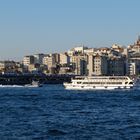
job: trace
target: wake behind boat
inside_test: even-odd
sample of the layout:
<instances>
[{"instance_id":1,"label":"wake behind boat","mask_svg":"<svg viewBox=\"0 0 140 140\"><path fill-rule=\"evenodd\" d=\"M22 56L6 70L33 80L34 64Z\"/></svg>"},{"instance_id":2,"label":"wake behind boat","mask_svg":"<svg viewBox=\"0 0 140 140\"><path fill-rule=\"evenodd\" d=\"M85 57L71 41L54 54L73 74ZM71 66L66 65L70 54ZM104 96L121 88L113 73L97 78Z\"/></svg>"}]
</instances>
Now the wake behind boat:
<instances>
[{"instance_id":1,"label":"wake behind boat","mask_svg":"<svg viewBox=\"0 0 140 140\"><path fill-rule=\"evenodd\" d=\"M0 87L9 87L10 88L15 87L19 88L17 87L40 87L44 86L37 81L32 81L32 83L30 84L20 85L16 84L18 85L0 85Z\"/></svg>"},{"instance_id":2,"label":"wake behind boat","mask_svg":"<svg viewBox=\"0 0 140 140\"><path fill-rule=\"evenodd\" d=\"M43 85L38 82L40 81L32 81L32 83L30 84L25 85L25 87L42 87Z\"/></svg>"},{"instance_id":3,"label":"wake behind boat","mask_svg":"<svg viewBox=\"0 0 140 140\"><path fill-rule=\"evenodd\" d=\"M82 90L105 90L122 89L129 89L134 88L135 83L134 82L134 81L127 76L94 76L90 77L84 76L80 76L73 78L70 83L66 83L66 82L63 84L65 88L65 89Z\"/></svg>"}]
</instances>

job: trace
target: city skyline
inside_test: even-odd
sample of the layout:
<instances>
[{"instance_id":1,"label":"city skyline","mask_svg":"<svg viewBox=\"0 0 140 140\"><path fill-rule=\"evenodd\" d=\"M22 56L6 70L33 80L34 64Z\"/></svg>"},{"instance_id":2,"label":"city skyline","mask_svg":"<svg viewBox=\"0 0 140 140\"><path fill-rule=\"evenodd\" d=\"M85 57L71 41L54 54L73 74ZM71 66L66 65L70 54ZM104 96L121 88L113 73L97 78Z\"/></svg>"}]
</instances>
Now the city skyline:
<instances>
[{"instance_id":1,"label":"city skyline","mask_svg":"<svg viewBox=\"0 0 140 140\"><path fill-rule=\"evenodd\" d=\"M89 47L110 47L112 44L117 43L126 46L132 44L136 40L139 33L138 29L140 24L139 13L139 6L140 2L138 0L132 1L122 0L115 1L107 0L109 1L93 0L87 0L89 1L79 0L76 1L72 0L67 2L63 0L57 1L55 0L49 1L42 0L41 2L37 0L23 1L14 0L14 1L7 0L0 2L0 20L1 18L0 27L0 59L6 59L21 60L24 55L40 53L44 53L61 52L66 51L78 44L83 44Z\"/></svg>"}]
</instances>

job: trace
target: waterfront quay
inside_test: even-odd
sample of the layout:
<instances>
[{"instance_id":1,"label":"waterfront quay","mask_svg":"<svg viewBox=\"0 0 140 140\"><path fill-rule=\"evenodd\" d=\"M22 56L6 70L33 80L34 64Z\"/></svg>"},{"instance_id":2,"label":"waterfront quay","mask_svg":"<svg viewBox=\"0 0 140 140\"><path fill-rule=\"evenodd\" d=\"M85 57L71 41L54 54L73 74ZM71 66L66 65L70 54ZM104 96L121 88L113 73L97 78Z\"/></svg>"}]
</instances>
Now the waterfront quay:
<instances>
[{"instance_id":1,"label":"waterfront quay","mask_svg":"<svg viewBox=\"0 0 140 140\"><path fill-rule=\"evenodd\" d=\"M0 74L0 84L3 85L20 85L29 84L33 81L38 81L43 84L62 84L64 82L68 82L70 81L72 77L75 77L72 75L60 75L54 74L56 75L52 74L50 75L40 74Z\"/></svg>"}]
</instances>

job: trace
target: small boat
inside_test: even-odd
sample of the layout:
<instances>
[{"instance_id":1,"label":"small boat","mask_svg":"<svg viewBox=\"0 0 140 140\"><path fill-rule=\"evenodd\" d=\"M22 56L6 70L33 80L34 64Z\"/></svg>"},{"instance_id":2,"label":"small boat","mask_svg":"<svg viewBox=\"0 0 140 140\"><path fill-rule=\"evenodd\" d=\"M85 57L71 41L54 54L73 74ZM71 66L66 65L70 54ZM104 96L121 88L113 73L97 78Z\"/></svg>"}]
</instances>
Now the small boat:
<instances>
[{"instance_id":1,"label":"small boat","mask_svg":"<svg viewBox=\"0 0 140 140\"><path fill-rule=\"evenodd\" d=\"M26 84L25 87L42 87L43 85L39 83L41 82L37 81L32 81L32 83L30 84Z\"/></svg>"}]
</instances>

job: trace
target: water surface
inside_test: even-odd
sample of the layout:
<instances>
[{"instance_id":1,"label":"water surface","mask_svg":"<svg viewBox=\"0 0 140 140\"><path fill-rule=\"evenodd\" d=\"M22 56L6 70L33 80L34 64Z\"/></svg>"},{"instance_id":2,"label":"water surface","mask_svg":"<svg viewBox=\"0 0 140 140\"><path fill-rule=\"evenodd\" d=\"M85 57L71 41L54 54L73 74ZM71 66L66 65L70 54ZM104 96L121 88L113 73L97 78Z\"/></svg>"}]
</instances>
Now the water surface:
<instances>
[{"instance_id":1,"label":"water surface","mask_svg":"<svg viewBox=\"0 0 140 140\"><path fill-rule=\"evenodd\" d=\"M116 91L75 91L65 90L62 85L46 85L45 87L39 88L0 88L0 139L5 140L10 140L8 139L17 140L28 140L32 139L39 140L37 139L46 140L93 140L103 140L108 139L112 140L117 139L117 140L124 139L140 139L140 91L136 90Z\"/></svg>"}]
</instances>

